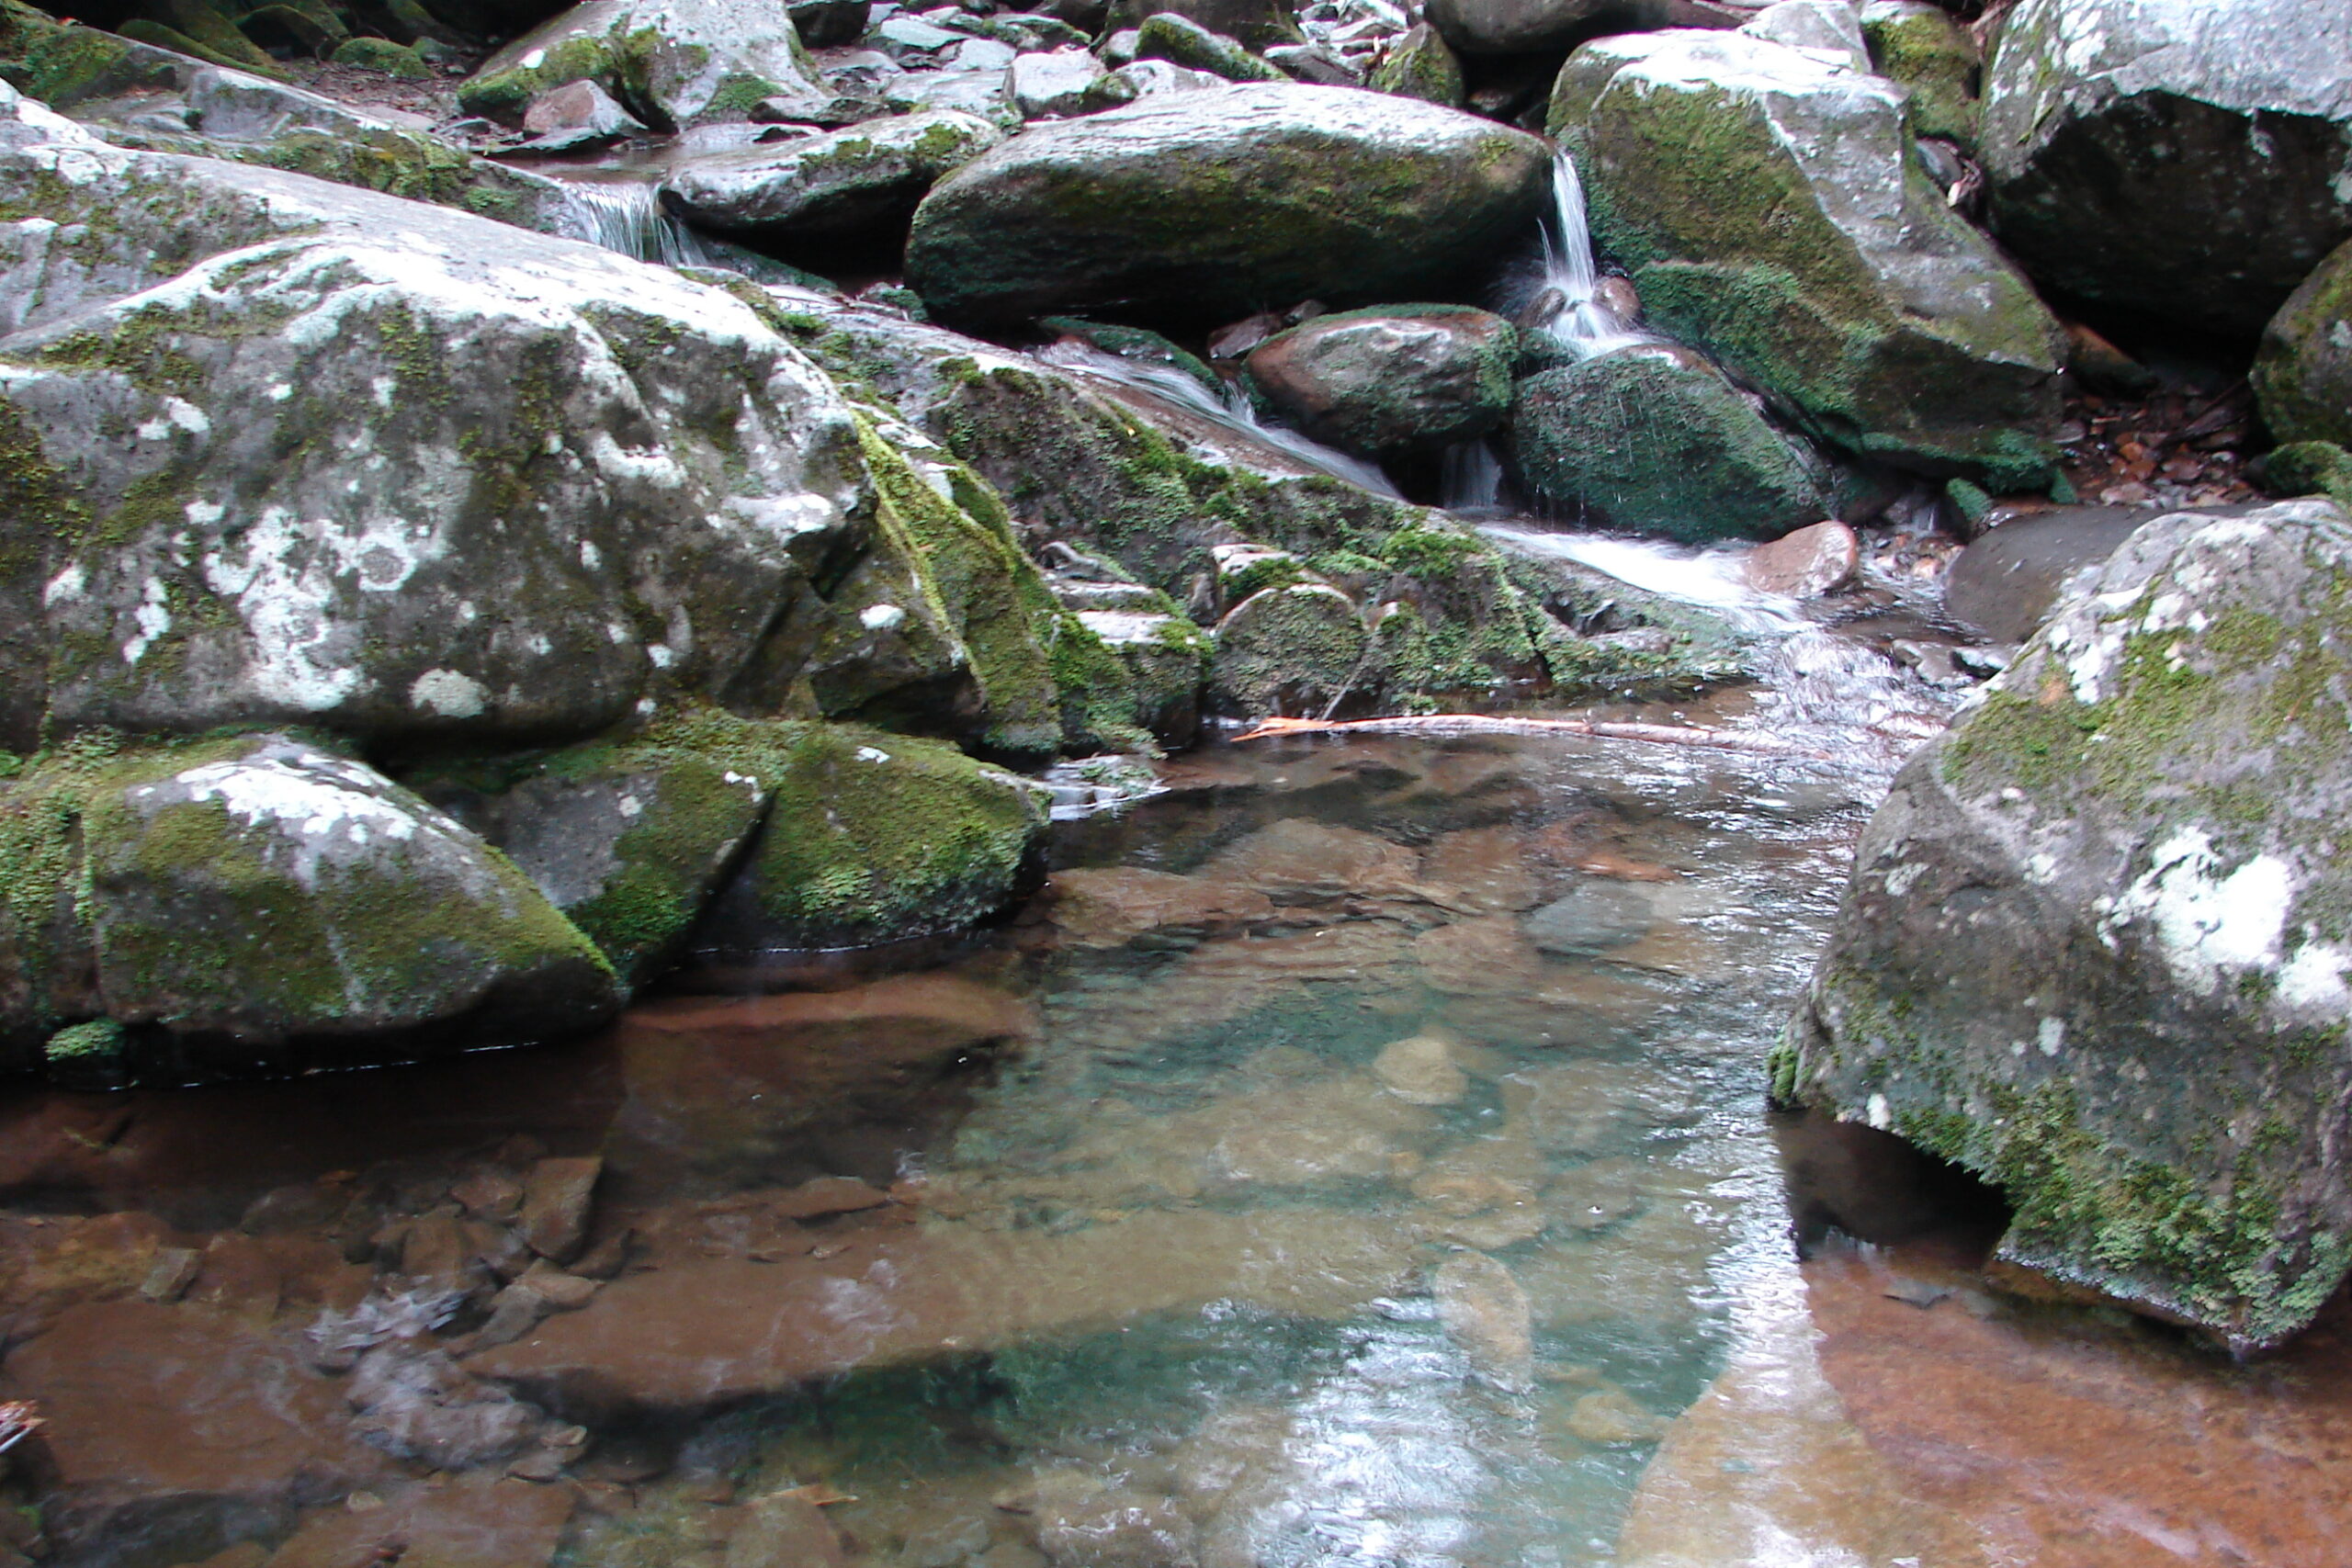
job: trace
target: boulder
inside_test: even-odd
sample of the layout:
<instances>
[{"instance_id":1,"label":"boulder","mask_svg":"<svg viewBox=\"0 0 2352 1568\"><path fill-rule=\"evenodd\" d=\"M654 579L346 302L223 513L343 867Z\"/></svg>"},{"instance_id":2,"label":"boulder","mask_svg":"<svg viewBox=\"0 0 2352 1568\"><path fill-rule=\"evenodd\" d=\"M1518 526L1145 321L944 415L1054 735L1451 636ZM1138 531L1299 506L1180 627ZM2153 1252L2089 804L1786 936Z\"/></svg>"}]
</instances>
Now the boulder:
<instances>
[{"instance_id":1,"label":"boulder","mask_svg":"<svg viewBox=\"0 0 2352 1568\"><path fill-rule=\"evenodd\" d=\"M1431 0L1426 8L1427 22L1454 49L1470 55L1522 55L1561 51L1592 31L1614 7L1613 0Z\"/></svg>"},{"instance_id":2,"label":"boulder","mask_svg":"<svg viewBox=\"0 0 2352 1568\"><path fill-rule=\"evenodd\" d=\"M1510 447L1529 491L1557 508L1596 516L1619 528L1700 544L1735 537L1772 538L1824 517L1831 509L1825 464L1803 445L1780 432L1710 364L1686 350L1657 344L1623 348L1535 375L1519 384L1511 410Z\"/></svg>"},{"instance_id":3,"label":"boulder","mask_svg":"<svg viewBox=\"0 0 2352 1568\"><path fill-rule=\"evenodd\" d=\"M560 1037L600 1022L618 1005L621 992L607 963L529 882L471 831L360 763L280 735L186 746L63 753L33 769L6 797L0 827L22 872L0 917L0 1035L13 1043L12 1066L36 1065L28 1049L59 1025L96 1012L135 1032L118 1042L165 1073L368 1064L431 1050Z\"/></svg>"},{"instance_id":4,"label":"boulder","mask_svg":"<svg viewBox=\"0 0 2352 1568\"><path fill-rule=\"evenodd\" d=\"M1373 90L1455 107L1463 107L1465 89L1463 64L1442 35L1428 23L1422 21L1394 40L1366 83Z\"/></svg>"},{"instance_id":5,"label":"boulder","mask_svg":"<svg viewBox=\"0 0 2352 1568\"><path fill-rule=\"evenodd\" d=\"M2340 63L2352 56L2352 11L2293 0L2244 0L2229 6L2152 6L2138 0L2025 0L2007 15L1987 69L1982 152L1996 233L2037 277L2063 291L2170 323L2250 339L2321 259L2352 234L2352 184L2343 175L2352 152L2352 77Z\"/></svg>"},{"instance_id":6,"label":"boulder","mask_svg":"<svg viewBox=\"0 0 2352 1568\"><path fill-rule=\"evenodd\" d=\"M1487 267L1499 250L1528 234L1545 197L1548 153L1535 137L1436 106L1344 88L1268 83L1166 96L1086 118L1033 127L941 182L918 209L907 259L907 281L944 320L999 320L1100 306L1154 309L1208 321L1232 319L1268 300L1316 297L1338 303L1425 296Z\"/></svg>"},{"instance_id":7,"label":"boulder","mask_svg":"<svg viewBox=\"0 0 2352 1568\"><path fill-rule=\"evenodd\" d=\"M1360 454L1432 449L1485 434L1498 426L1510 406L1517 333L1504 319L1467 306L1423 305L1380 308L1320 316L1274 336L1250 352L1245 362L1250 378L1275 411L1313 438Z\"/></svg>"},{"instance_id":8,"label":"boulder","mask_svg":"<svg viewBox=\"0 0 2352 1568\"><path fill-rule=\"evenodd\" d=\"M1136 51L1138 59L1158 59L1234 82L1281 82L1288 79L1282 70L1253 54L1238 40L1211 30L1183 17L1159 13L1144 18L1137 34Z\"/></svg>"},{"instance_id":9,"label":"boulder","mask_svg":"<svg viewBox=\"0 0 2352 1568\"><path fill-rule=\"evenodd\" d=\"M729 755L735 769L760 776L773 798L768 820L735 878L716 900L696 936L697 945L733 954L837 948L953 931L1001 908L1032 881L1046 814L1035 786L936 742L839 726L745 726Z\"/></svg>"},{"instance_id":10,"label":"boulder","mask_svg":"<svg viewBox=\"0 0 2352 1568\"><path fill-rule=\"evenodd\" d=\"M1800 528L1778 540L1758 547L1747 556L1742 570L1748 583L1760 591L1803 600L1817 599L1851 584L1860 562L1860 542L1853 529L1842 522L1827 520Z\"/></svg>"},{"instance_id":11,"label":"boulder","mask_svg":"<svg viewBox=\"0 0 2352 1568\"><path fill-rule=\"evenodd\" d=\"M2082 573L2094 573L2153 513L2142 508L2061 507L2012 519L1979 536L1955 558L1945 578L1945 604L1949 615L2002 642L2020 642L2030 637L2061 601L2072 597Z\"/></svg>"},{"instance_id":12,"label":"boulder","mask_svg":"<svg viewBox=\"0 0 2352 1568\"><path fill-rule=\"evenodd\" d=\"M1560 72L1549 122L1582 166L1596 243L1627 268L1652 324L1708 353L1849 451L1931 473L1973 475L1996 491L2045 483L2053 468L2064 335L2023 276L1949 205L1914 156L1908 94L1899 85L1812 52L1742 33L1681 30L1603 39L1580 48Z\"/></svg>"},{"instance_id":13,"label":"boulder","mask_svg":"<svg viewBox=\"0 0 2352 1568\"><path fill-rule=\"evenodd\" d=\"M1189 20L1214 33L1236 39L1250 50L1300 42L1304 39L1290 6L1282 0L1113 0L1103 29L1106 33L1140 28L1148 17L1168 15Z\"/></svg>"},{"instance_id":14,"label":"boulder","mask_svg":"<svg viewBox=\"0 0 2352 1568\"><path fill-rule=\"evenodd\" d=\"M692 722L644 739L574 748L545 757L515 778L478 781L461 776L422 785L425 794L498 848L603 953L623 982L634 990L673 963L709 897L729 874L765 813L769 795L761 779L695 749Z\"/></svg>"},{"instance_id":15,"label":"boulder","mask_svg":"<svg viewBox=\"0 0 2352 1568\"><path fill-rule=\"evenodd\" d=\"M2352 1176L2341 1155L2340 1110L2352 1085L2345 1027L2352 1015L2352 958L2340 915L2352 891L2333 832L2352 800L2345 738L2352 728L2352 643L2339 598L2352 558L2352 524L2329 502L2299 500L2230 517L2172 515L2146 524L2052 619L1959 725L1912 759L1865 835L1832 939L1773 1068L1774 1095L1888 1130L2001 1186L2014 1211L1996 1262L2015 1276L2198 1326L2242 1351L2275 1345L2306 1324L2352 1266Z\"/></svg>"},{"instance_id":16,"label":"boulder","mask_svg":"<svg viewBox=\"0 0 2352 1568\"><path fill-rule=\"evenodd\" d=\"M1324 582L1267 588L1239 602L1216 626L1210 680L1216 695L1230 708L1245 715L1280 714L1318 717L1361 686L1368 692L1373 683L1372 641L1362 610L1340 591Z\"/></svg>"},{"instance_id":17,"label":"boulder","mask_svg":"<svg viewBox=\"0 0 2352 1568\"><path fill-rule=\"evenodd\" d=\"M492 54L458 89L458 103L467 112L514 124L531 100L548 89L575 80L594 80L647 123L662 130L746 118L752 107L775 98L808 100L812 109L831 98L786 6L768 0L585 0L525 33Z\"/></svg>"},{"instance_id":18,"label":"boulder","mask_svg":"<svg viewBox=\"0 0 2352 1568\"><path fill-rule=\"evenodd\" d=\"M62 164L0 156L0 190L62 225L111 209L101 237L63 248L20 228L30 285L7 299L26 326L0 344L18 364L0 399L0 438L18 446L31 486L0 491L0 534L21 546L0 557L1 745L96 725L134 731L302 722L368 739L465 734L492 744L580 738L675 695L723 696L754 712L968 718L973 738L1007 752L1053 750L1060 727L1048 653L1060 617L1012 539L1002 504L943 452L920 459L885 441L763 315L767 304L598 250L412 203L209 162L96 149ZM196 270L166 283L157 258Z\"/></svg>"},{"instance_id":19,"label":"boulder","mask_svg":"<svg viewBox=\"0 0 2352 1568\"><path fill-rule=\"evenodd\" d=\"M1860 28L1868 47L1871 70L1910 88L1912 122L1918 135L1947 139L1968 150L1976 147L1983 53L1971 33L1948 11L1928 0L1868 0L1860 12Z\"/></svg>"},{"instance_id":20,"label":"boulder","mask_svg":"<svg viewBox=\"0 0 2352 1568\"><path fill-rule=\"evenodd\" d=\"M1851 69L1867 72L1871 64L1868 45L1850 0L1780 0L1765 6L1739 28L1742 33L1800 49L1815 51Z\"/></svg>"},{"instance_id":21,"label":"boulder","mask_svg":"<svg viewBox=\"0 0 2352 1568\"><path fill-rule=\"evenodd\" d=\"M1114 79L1092 52L1080 49L1065 49L1048 52L1027 52L1017 55L1007 70L1005 93L1025 119L1061 118L1095 112L1140 96L1129 83Z\"/></svg>"},{"instance_id":22,"label":"boulder","mask_svg":"<svg viewBox=\"0 0 2352 1568\"><path fill-rule=\"evenodd\" d=\"M1002 133L988 119L950 109L867 120L848 129L796 141L680 159L661 183L662 203L695 226L755 243L822 243L861 238L893 239L903 230L922 197L938 179L1002 141Z\"/></svg>"},{"instance_id":23,"label":"boulder","mask_svg":"<svg viewBox=\"0 0 2352 1568\"><path fill-rule=\"evenodd\" d=\"M2303 281L2267 325L2252 372L2252 381L2264 422L2281 443L2321 442L2352 447L2352 242L2336 249Z\"/></svg>"}]
</instances>

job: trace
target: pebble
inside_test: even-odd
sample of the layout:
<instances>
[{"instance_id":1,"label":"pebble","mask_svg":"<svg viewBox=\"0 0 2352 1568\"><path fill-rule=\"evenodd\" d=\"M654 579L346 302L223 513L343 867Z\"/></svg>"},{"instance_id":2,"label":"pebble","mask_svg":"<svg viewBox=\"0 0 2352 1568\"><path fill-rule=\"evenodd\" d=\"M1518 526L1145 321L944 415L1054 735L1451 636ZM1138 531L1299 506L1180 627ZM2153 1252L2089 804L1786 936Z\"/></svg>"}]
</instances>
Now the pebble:
<instances>
[{"instance_id":1,"label":"pebble","mask_svg":"<svg viewBox=\"0 0 2352 1568\"><path fill-rule=\"evenodd\" d=\"M1466 1092L1468 1079L1453 1060L1448 1042L1424 1033L1395 1042L1383 1049L1374 1066L1374 1072L1389 1092L1410 1104L1431 1106L1453 1104Z\"/></svg>"}]
</instances>

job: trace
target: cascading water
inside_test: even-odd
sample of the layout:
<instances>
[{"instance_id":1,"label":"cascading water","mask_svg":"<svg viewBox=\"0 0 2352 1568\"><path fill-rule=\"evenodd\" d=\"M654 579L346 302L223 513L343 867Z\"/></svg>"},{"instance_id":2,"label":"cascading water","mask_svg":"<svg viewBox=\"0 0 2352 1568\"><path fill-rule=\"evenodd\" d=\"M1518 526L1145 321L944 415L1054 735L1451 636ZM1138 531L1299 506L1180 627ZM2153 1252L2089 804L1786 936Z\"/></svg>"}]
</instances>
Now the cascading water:
<instances>
[{"instance_id":1,"label":"cascading water","mask_svg":"<svg viewBox=\"0 0 2352 1568\"><path fill-rule=\"evenodd\" d=\"M726 264L699 235L662 210L654 184L643 179L568 179L563 182L578 220L594 243L638 260L669 265L722 266Z\"/></svg>"},{"instance_id":2,"label":"cascading water","mask_svg":"<svg viewBox=\"0 0 2352 1568\"><path fill-rule=\"evenodd\" d=\"M1631 325L1630 312L1609 298L1595 260L1580 175L1570 153L1561 151L1554 160L1554 214L1543 230L1542 299L1556 298L1556 307L1544 324L1544 331L1581 357L1589 357L1614 349L1660 341Z\"/></svg>"},{"instance_id":3,"label":"cascading water","mask_svg":"<svg viewBox=\"0 0 2352 1568\"><path fill-rule=\"evenodd\" d=\"M1261 423L1244 393L1229 389L1222 397L1182 370L1125 358L1068 338L1035 351L1038 360L1085 377L1143 393L1161 402L1175 405L1222 430L1278 451L1307 468L1380 495L1395 498L1399 494L1377 466L1315 442L1295 431Z\"/></svg>"}]
</instances>

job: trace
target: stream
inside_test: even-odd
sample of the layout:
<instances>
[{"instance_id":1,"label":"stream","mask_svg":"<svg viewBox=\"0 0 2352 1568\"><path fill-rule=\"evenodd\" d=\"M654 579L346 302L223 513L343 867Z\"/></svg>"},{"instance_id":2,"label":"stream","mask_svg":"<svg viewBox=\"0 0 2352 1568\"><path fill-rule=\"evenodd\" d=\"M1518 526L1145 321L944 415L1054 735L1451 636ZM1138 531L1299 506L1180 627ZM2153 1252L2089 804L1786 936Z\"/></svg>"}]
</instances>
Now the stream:
<instances>
[{"instance_id":1,"label":"stream","mask_svg":"<svg viewBox=\"0 0 2352 1568\"><path fill-rule=\"evenodd\" d=\"M895 1568L1226 1568L2342 1562L2352 1368L2340 1312L2279 1358L2236 1370L2154 1325L1993 1293L1975 1269L2000 1219L1986 1199L1874 1134L1767 1115L1760 1062L1831 920L1852 842L1899 759L1951 706L1854 635L1750 602L1779 639L1765 683L1618 716L1847 739L1824 761L1575 738L1372 736L1216 745L1162 765L1163 794L1058 823L1051 886L1014 921L895 973L853 967L787 990L692 975L590 1043L348 1077L111 1096L17 1091L0 1103L0 1308L10 1315L12 1393L36 1399L51 1427L7 1483L91 1563L838 1563ZM566 1310L509 1311L526 1237L569 1222ZM1654 588L1734 598L1718 560L1630 546Z\"/></svg>"}]
</instances>

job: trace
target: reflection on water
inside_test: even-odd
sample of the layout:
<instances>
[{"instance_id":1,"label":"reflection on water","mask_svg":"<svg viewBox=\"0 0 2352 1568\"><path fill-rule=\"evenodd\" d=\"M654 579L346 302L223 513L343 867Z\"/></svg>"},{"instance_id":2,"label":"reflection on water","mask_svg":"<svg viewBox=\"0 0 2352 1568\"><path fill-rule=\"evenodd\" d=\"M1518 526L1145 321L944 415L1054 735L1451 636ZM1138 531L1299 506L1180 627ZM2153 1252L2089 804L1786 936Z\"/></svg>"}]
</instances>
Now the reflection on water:
<instances>
[{"instance_id":1,"label":"reflection on water","mask_svg":"<svg viewBox=\"0 0 2352 1568\"><path fill-rule=\"evenodd\" d=\"M1065 825L1049 895L934 971L769 995L658 999L591 1044L336 1079L174 1095L22 1095L0 1107L0 1304L9 1315L5 1394L39 1400L50 1424L4 1483L40 1517L0 1514L0 1540L91 1564L708 1564L712 1568L1566 1568L1572 1563L2335 1562L2351 1363L2330 1328L2267 1371L2221 1368L2158 1331L1992 1293L1944 1197L1831 1129L1767 1127L1759 1061L1833 909L1844 857L1883 776L1784 760L1566 739L1383 737L1234 748L1170 763L1164 795ZM1813 1257L1791 1247L1786 1160ZM2136 1399L2177 1409L2133 1438ZM2226 1480L2197 1457L2207 1436L2228 1454Z\"/></svg>"}]
</instances>

